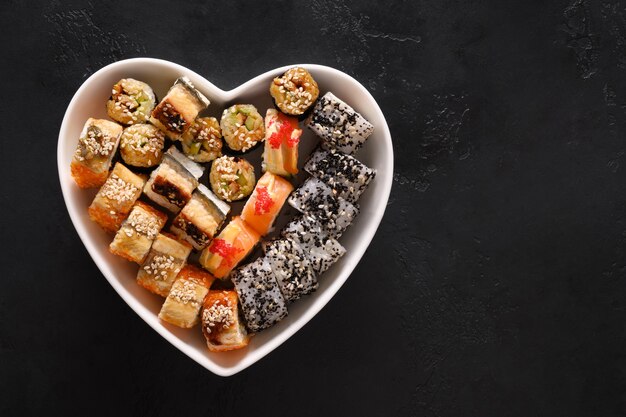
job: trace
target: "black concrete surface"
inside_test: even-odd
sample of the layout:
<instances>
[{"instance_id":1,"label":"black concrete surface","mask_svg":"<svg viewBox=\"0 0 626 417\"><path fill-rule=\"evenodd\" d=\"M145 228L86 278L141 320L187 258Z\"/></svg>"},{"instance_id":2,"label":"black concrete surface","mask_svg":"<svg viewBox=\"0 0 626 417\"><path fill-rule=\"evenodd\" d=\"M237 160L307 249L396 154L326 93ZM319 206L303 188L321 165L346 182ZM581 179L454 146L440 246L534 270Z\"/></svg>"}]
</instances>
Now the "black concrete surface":
<instances>
[{"instance_id":1,"label":"black concrete surface","mask_svg":"<svg viewBox=\"0 0 626 417\"><path fill-rule=\"evenodd\" d=\"M0 296L0 416L52 415L215 416L626 416L626 146L626 1L377 1L243 2L163 2L4 2L0 20L2 45L1 156L3 245ZM136 56L164 58L187 66L227 89L272 68L299 61L335 66L359 79L377 99L389 122L396 153L394 183L387 213L374 240L349 281L315 319L273 353L241 374L225 379L209 373L157 335L123 303L92 262L74 230L62 200L56 169L57 134L67 103L85 78L109 62Z\"/></svg>"}]
</instances>

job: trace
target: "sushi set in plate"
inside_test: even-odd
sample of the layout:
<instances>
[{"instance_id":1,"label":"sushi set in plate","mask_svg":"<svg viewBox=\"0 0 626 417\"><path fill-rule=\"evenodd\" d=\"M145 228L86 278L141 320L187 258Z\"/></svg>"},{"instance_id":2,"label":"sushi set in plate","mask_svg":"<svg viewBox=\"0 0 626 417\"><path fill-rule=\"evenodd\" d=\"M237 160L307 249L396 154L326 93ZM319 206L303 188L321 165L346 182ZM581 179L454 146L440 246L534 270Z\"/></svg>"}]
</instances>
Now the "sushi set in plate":
<instances>
[{"instance_id":1,"label":"sushi set in plate","mask_svg":"<svg viewBox=\"0 0 626 417\"><path fill-rule=\"evenodd\" d=\"M373 237L386 209L393 176L393 151L389 130L382 112L370 93L356 80L339 70L319 65L292 65L269 71L227 92L185 67L164 60L139 57L110 64L89 77L72 98L61 125L58 144L58 170L66 206L80 238L99 269L125 302L160 335L208 370L225 377L250 366L284 342L315 316L349 278Z\"/></svg>"}]
</instances>

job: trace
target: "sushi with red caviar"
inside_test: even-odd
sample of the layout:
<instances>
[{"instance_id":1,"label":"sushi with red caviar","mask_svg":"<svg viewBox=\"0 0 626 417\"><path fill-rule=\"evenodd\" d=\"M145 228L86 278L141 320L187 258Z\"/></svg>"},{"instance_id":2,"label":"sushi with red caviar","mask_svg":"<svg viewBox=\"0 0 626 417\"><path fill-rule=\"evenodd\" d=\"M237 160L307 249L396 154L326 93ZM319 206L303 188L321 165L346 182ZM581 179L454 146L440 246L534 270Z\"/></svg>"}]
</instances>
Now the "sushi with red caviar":
<instances>
[{"instance_id":1,"label":"sushi with red caviar","mask_svg":"<svg viewBox=\"0 0 626 417\"><path fill-rule=\"evenodd\" d=\"M143 287L156 294L166 297L170 291L178 274L185 265L188 257L192 250L191 246L185 242L180 242L173 235L163 234L158 234L145 260L140 267L137 276L137 283Z\"/></svg>"},{"instance_id":2,"label":"sushi with red caviar","mask_svg":"<svg viewBox=\"0 0 626 417\"><path fill-rule=\"evenodd\" d=\"M151 87L144 82L129 78L125 78L116 83L112 88L111 96L107 103L107 114L114 120L125 125L130 125L147 122L156 104L156 97Z\"/></svg>"},{"instance_id":3,"label":"sushi with red caviar","mask_svg":"<svg viewBox=\"0 0 626 417\"><path fill-rule=\"evenodd\" d=\"M198 318L204 298L208 293L211 286L215 278L211 274L192 265L185 265L178 274L159 313L158 317L162 320L182 328L190 328L194 326L198 323Z\"/></svg>"},{"instance_id":4,"label":"sushi with red caviar","mask_svg":"<svg viewBox=\"0 0 626 417\"><path fill-rule=\"evenodd\" d=\"M251 149L264 139L265 135L265 130L263 118L252 104L236 104L224 110L221 118L220 125L226 145L232 150L238 152L245 152Z\"/></svg>"},{"instance_id":5,"label":"sushi with red caviar","mask_svg":"<svg viewBox=\"0 0 626 417\"><path fill-rule=\"evenodd\" d=\"M264 171L270 172L279 175L288 177L298 173L297 162L298 164L298 147L302 130L298 128L298 121L296 118L287 116L274 109L268 109L266 113L265 122L266 136L265 140L262 166Z\"/></svg>"},{"instance_id":6,"label":"sushi with red caviar","mask_svg":"<svg viewBox=\"0 0 626 417\"><path fill-rule=\"evenodd\" d=\"M266 235L270 230L275 220L288 197L293 190L293 186L290 182L283 178L267 171L258 181L252 194L246 203L242 211L241 218L261 235Z\"/></svg>"},{"instance_id":7,"label":"sushi with red caviar","mask_svg":"<svg viewBox=\"0 0 626 417\"><path fill-rule=\"evenodd\" d=\"M163 151L165 144L165 137L164 133L152 125L144 123L127 127L123 132L120 139L120 154L125 163L132 166L139 167L153 167L159 164L163 157Z\"/></svg>"},{"instance_id":8,"label":"sushi with red caviar","mask_svg":"<svg viewBox=\"0 0 626 417\"><path fill-rule=\"evenodd\" d=\"M264 245L265 257L271 268L280 287L282 293L287 303L294 302L303 296L311 293L318 288L318 282L314 271L303 248L297 243L290 239L276 239L269 242Z\"/></svg>"},{"instance_id":9,"label":"sushi with red caviar","mask_svg":"<svg viewBox=\"0 0 626 417\"><path fill-rule=\"evenodd\" d=\"M273 99L275 106L282 112L291 116L301 117L313 106L319 95L319 88L317 83L306 69L299 67L295 67L288 70L280 76L273 79L270 85L270 93Z\"/></svg>"},{"instance_id":10,"label":"sushi with red caviar","mask_svg":"<svg viewBox=\"0 0 626 417\"><path fill-rule=\"evenodd\" d=\"M250 339L240 315L238 304L238 297L236 291L232 290L211 290L204 299L201 317L202 332L206 340L208 349L214 352L228 351L242 348L248 345Z\"/></svg>"},{"instance_id":11,"label":"sushi with red caviar","mask_svg":"<svg viewBox=\"0 0 626 417\"><path fill-rule=\"evenodd\" d=\"M181 140L184 153L191 159L197 162L209 162L221 156L223 144L221 130L218 120L213 117L203 117L196 119L188 131L183 134Z\"/></svg>"},{"instance_id":12,"label":"sushi with red caviar","mask_svg":"<svg viewBox=\"0 0 626 417\"><path fill-rule=\"evenodd\" d=\"M230 202L240 200L250 195L254 188L256 180L253 165L243 158L227 156L223 156L212 162L209 177L210 184L213 192L225 201Z\"/></svg>"}]
</instances>

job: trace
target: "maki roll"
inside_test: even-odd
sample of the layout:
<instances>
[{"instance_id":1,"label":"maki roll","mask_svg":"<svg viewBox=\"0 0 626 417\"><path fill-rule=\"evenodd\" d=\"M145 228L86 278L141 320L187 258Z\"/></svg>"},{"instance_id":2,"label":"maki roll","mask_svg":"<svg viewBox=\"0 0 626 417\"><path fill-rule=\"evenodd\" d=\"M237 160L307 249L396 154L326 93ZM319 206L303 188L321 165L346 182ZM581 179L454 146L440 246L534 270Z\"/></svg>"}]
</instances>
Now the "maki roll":
<instances>
[{"instance_id":1,"label":"maki roll","mask_svg":"<svg viewBox=\"0 0 626 417\"><path fill-rule=\"evenodd\" d=\"M269 263L279 285L282 293L287 303L295 301L303 296L311 293L317 289L318 285L314 270L312 268L305 252L297 243L289 239L278 239L269 242L264 246L265 258Z\"/></svg>"},{"instance_id":2,"label":"maki roll","mask_svg":"<svg viewBox=\"0 0 626 417\"><path fill-rule=\"evenodd\" d=\"M299 67L295 67L286 71L282 76L274 78L270 86L270 93L276 106L285 114L298 117L304 115L316 101L319 95L319 89L317 83L306 69Z\"/></svg>"},{"instance_id":3,"label":"maki roll","mask_svg":"<svg viewBox=\"0 0 626 417\"><path fill-rule=\"evenodd\" d=\"M100 119L89 118L85 124L79 138L77 146L71 162L71 174L78 186L82 188L99 187L103 185L108 176L112 160L116 152L121 134L123 129L119 124L106 120Z\"/></svg>"},{"instance_id":4,"label":"maki roll","mask_svg":"<svg viewBox=\"0 0 626 417\"><path fill-rule=\"evenodd\" d=\"M198 179L202 176L204 168L198 164L192 161L179 151L175 146L171 146L166 153L162 162L152 173L143 190L147 197L156 203L164 207L172 212L177 213L190 200L192 193L199 184Z\"/></svg>"},{"instance_id":5,"label":"maki roll","mask_svg":"<svg viewBox=\"0 0 626 417\"><path fill-rule=\"evenodd\" d=\"M319 100L305 124L307 126L322 139L322 146L327 149L334 149L349 154L355 153L372 133L374 129L373 125L351 107L328 91L320 100Z\"/></svg>"},{"instance_id":6,"label":"maki roll","mask_svg":"<svg viewBox=\"0 0 626 417\"><path fill-rule=\"evenodd\" d=\"M138 284L156 294L167 297L170 290L178 274L186 263L188 257L191 251L191 245L177 240L173 236L164 234L158 234L152 245L149 253L139 270L137 276L137 280Z\"/></svg>"},{"instance_id":7,"label":"maki roll","mask_svg":"<svg viewBox=\"0 0 626 417\"><path fill-rule=\"evenodd\" d=\"M146 181L143 177L137 175L132 172L121 163L116 163L111 173L104 184L100 189L88 209L89 216L92 220L100 225L105 231L116 232L120 227L122 222L128 215L132 207L141 194L144 185Z\"/></svg>"},{"instance_id":8,"label":"maki roll","mask_svg":"<svg viewBox=\"0 0 626 417\"><path fill-rule=\"evenodd\" d=\"M332 150L329 151L318 149L312 155L303 168L313 176L318 178L332 188L334 194L345 199L351 203L355 203L367 187L376 174L375 170L368 167L353 157L338 151Z\"/></svg>"},{"instance_id":9,"label":"maki roll","mask_svg":"<svg viewBox=\"0 0 626 417\"><path fill-rule=\"evenodd\" d=\"M242 211L241 218L261 235L266 235L269 231L289 195L293 190L293 186L290 182L279 176L266 172L258 181L252 194L246 203Z\"/></svg>"},{"instance_id":10,"label":"maki roll","mask_svg":"<svg viewBox=\"0 0 626 417\"><path fill-rule=\"evenodd\" d=\"M213 239L210 245L201 252L199 260L201 266L210 272L217 278L225 278L231 271L236 266L248 255L259 241L260 237L258 233L248 225L239 217L234 217L215 239Z\"/></svg>"},{"instance_id":11,"label":"maki roll","mask_svg":"<svg viewBox=\"0 0 626 417\"><path fill-rule=\"evenodd\" d=\"M163 213L142 202L138 201L133 207L129 215L123 223L121 227L117 232L109 248L110 252L133 262L140 264L144 261L151 247L153 242L167 221L167 216Z\"/></svg>"},{"instance_id":12,"label":"maki roll","mask_svg":"<svg viewBox=\"0 0 626 417\"><path fill-rule=\"evenodd\" d=\"M166 95L151 113L150 122L161 130L170 138L174 140L180 140L183 134L188 131L191 126L200 112L208 107L210 103L208 99L194 87L190 80L186 77L181 77L176 80L175 84L171 87Z\"/></svg>"},{"instance_id":13,"label":"maki roll","mask_svg":"<svg viewBox=\"0 0 626 417\"><path fill-rule=\"evenodd\" d=\"M256 179L253 166L245 159L237 157L223 156L213 161L210 171L209 179L211 187L214 193L224 200L230 202L242 199L250 195L254 188Z\"/></svg>"},{"instance_id":14,"label":"maki roll","mask_svg":"<svg viewBox=\"0 0 626 417\"><path fill-rule=\"evenodd\" d=\"M131 78L122 79L113 86L111 96L107 103L107 114L114 120L125 125L129 125L147 122L156 103L156 97L151 87L146 83Z\"/></svg>"},{"instance_id":15,"label":"maki roll","mask_svg":"<svg viewBox=\"0 0 626 417\"><path fill-rule=\"evenodd\" d=\"M198 316L204 299L208 292L215 278L208 273L198 268L191 265L185 265L178 274L159 313L158 317L162 320L182 328L192 328L198 321Z\"/></svg>"},{"instance_id":16,"label":"maki roll","mask_svg":"<svg viewBox=\"0 0 626 417\"><path fill-rule=\"evenodd\" d=\"M242 348L248 345L249 340L249 336L240 317L238 305L238 299L236 291L216 290L210 290L204 300L201 316L201 322L203 334L207 342L207 346L210 351L216 352L233 350Z\"/></svg>"},{"instance_id":17,"label":"maki roll","mask_svg":"<svg viewBox=\"0 0 626 417\"><path fill-rule=\"evenodd\" d=\"M188 203L184 206L180 213L175 217L171 226L170 231L179 237L192 245L194 249L201 250L205 248L221 226L230 210L230 206L222 201L205 186L200 183Z\"/></svg>"},{"instance_id":18,"label":"maki roll","mask_svg":"<svg viewBox=\"0 0 626 417\"><path fill-rule=\"evenodd\" d=\"M272 173L288 177L298 173L297 162L298 164L298 147L302 130L298 128L298 122L296 118L289 117L281 113L274 109L268 109L266 113L265 123L266 134L263 157L263 170Z\"/></svg>"},{"instance_id":19,"label":"maki roll","mask_svg":"<svg viewBox=\"0 0 626 417\"><path fill-rule=\"evenodd\" d=\"M183 152L191 159L198 162L209 162L221 156L222 144L222 138L220 126L218 120L213 117L203 117L195 120L187 132L182 135L182 140Z\"/></svg>"},{"instance_id":20,"label":"maki roll","mask_svg":"<svg viewBox=\"0 0 626 417\"><path fill-rule=\"evenodd\" d=\"M252 104L236 104L224 110L220 123L221 130L227 145L231 150L239 152L245 152L251 149L265 137L265 131L263 118Z\"/></svg>"},{"instance_id":21,"label":"maki roll","mask_svg":"<svg viewBox=\"0 0 626 417\"><path fill-rule=\"evenodd\" d=\"M163 157L163 151L165 143L165 137L164 133L154 126L145 123L130 126L124 129L120 139L120 154L123 160L129 165L137 167L152 167L158 165L161 161Z\"/></svg>"},{"instance_id":22,"label":"maki roll","mask_svg":"<svg viewBox=\"0 0 626 417\"><path fill-rule=\"evenodd\" d=\"M252 332L257 332L270 327L287 316L288 312L285 300L283 296L270 266L266 259L259 258L253 262L239 268L233 272L232 279L240 301L247 328Z\"/></svg>"}]
</instances>

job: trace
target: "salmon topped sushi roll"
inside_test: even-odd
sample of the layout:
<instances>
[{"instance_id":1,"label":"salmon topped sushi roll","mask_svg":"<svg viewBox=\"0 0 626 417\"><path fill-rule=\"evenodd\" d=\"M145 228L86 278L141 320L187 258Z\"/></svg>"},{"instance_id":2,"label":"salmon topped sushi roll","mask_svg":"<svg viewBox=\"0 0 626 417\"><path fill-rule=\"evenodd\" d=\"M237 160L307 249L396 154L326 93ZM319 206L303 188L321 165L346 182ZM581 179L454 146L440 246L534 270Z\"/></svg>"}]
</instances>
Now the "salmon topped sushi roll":
<instances>
[{"instance_id":1,"label":"salmon topped sushi roll","mask_svg":"<svg viewBox=\"0 0 626 417\"><path fill-rule=\"evenodd\" d=\"M259 242L260 236L257 232L239 217L234 217L218 236L212 240L211 244L201 252L199 261L202 266L216 277L222 279L226 277L231 271L238 264L251 252L255 245Z\"/></svg>"},{"instance_id":2,"label":"salmon topped sushi roll","mask_svg":"<svg viewBox=\"0 0 626 417\"><path fill-rule=\"evenodd\" d=\"M298 173L297 162L298 164L298 145L302 134L302 130L298 128L298 120L293 117L289 117L281 113L274 109L268 109L266 113L265 122L266 136L263 157L263 170L272 173L283 176L291 176Z\"/></svg>"},{"instance_id":3,"label":"salmon topped sushi roll","mask_svg":"<svg viewBox=\"0 0 626 417\"><path fill-rule=\"evenodd\" d=\"M270 172L266 172L259 180L251 196L246 203L241 214L241 218L261 235L266 235L269 231L285 202L294 188L290 182L283 178Z\"/></svg>"}]
</instances>

